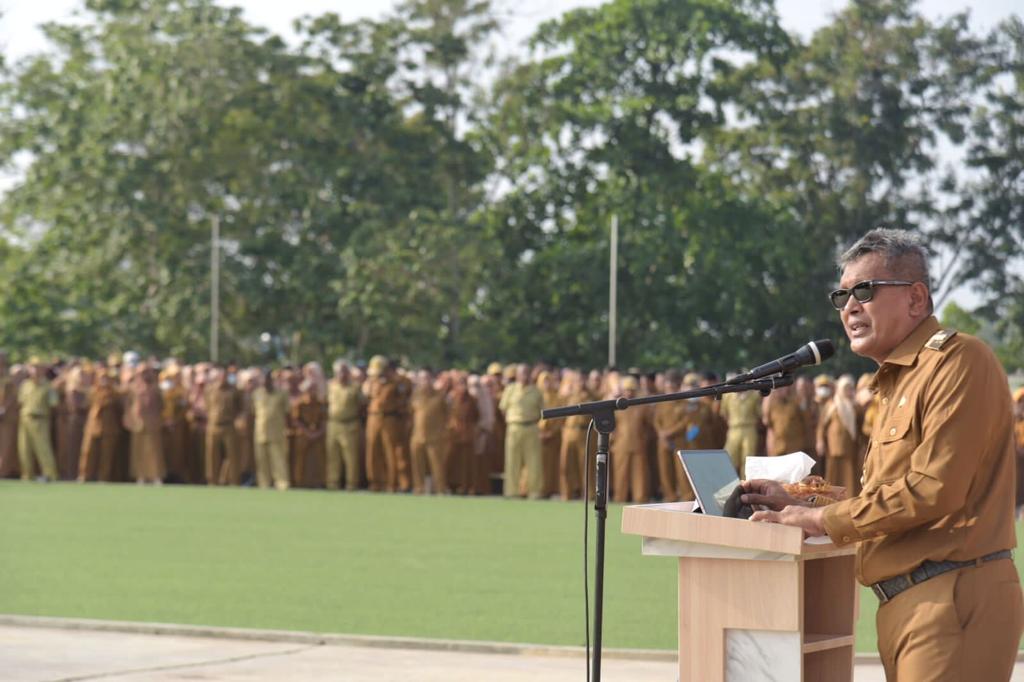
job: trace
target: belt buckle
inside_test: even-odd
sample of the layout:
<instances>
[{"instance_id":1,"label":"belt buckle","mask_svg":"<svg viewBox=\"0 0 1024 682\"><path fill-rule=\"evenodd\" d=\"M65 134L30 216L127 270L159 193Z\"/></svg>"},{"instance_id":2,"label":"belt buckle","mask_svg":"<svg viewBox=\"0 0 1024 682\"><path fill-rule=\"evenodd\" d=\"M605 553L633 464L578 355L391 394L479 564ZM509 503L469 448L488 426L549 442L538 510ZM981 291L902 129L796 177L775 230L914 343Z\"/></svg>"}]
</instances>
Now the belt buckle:
<instances>
[{"instance_id":1,"label":"belt buckle","mask_svg":"<svg viewBox=\"0 0 1024 682\"><path fill-rule=\"evenodd\" d=\"M890 598L886 593L880 583L876 583L871 586L871 588L874 593L879 600L880 604L884 604L888 602Z\"/></svg>"}]
</instances>

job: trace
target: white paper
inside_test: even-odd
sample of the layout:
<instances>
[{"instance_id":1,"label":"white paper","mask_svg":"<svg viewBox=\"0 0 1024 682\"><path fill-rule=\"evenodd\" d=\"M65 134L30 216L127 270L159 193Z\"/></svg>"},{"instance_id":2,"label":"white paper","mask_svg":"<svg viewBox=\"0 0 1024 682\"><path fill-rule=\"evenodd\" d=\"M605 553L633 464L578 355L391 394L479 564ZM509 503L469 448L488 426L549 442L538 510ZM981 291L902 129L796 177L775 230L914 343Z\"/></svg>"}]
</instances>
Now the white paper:
<instances>
[{"instance_id":1,"label":"white paper","mask_svg":"<svg viewBox=\"0 0 1024 682\"><path fill-rule=\"evenodd\" d=\"M745 480L764 479L777 481L783 483L796 483L807 477L811 473L816 461L804 452L796 452L790 454L772 457L749 457L745 459Z\"/></svg>"}]
</instances>

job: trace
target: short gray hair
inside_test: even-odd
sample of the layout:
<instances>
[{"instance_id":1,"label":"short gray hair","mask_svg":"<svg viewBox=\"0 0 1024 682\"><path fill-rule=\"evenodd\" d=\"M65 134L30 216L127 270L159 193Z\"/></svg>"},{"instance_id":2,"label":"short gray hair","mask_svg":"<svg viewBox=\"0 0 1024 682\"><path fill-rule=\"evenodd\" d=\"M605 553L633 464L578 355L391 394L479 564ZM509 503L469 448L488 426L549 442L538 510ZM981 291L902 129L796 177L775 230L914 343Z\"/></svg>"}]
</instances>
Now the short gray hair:
<instances>
[{"instance_id":1,"label":"short gray hair","mask_svg":"<svg viewBox=\"0 0 1024 682\"><path fill-rule=\"evenodd\" d=\"M920 236L905 230L886 228L877 228L868 232L849 248L839 258L837 264L841 273L849 264L871 253L878 253L883 257L886 267L896 275L903 276L914 281L921 281L931 292L931 285L928 268L928 255Z\"/></svg>"}]
</instances>

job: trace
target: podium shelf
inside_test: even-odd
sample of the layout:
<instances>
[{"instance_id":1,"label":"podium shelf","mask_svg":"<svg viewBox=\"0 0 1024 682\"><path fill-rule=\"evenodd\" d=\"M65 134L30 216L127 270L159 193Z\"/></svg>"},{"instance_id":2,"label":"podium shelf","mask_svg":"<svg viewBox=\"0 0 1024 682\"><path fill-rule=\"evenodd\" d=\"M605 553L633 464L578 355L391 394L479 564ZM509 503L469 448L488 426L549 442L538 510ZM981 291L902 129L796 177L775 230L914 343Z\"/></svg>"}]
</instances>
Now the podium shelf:
<instances>
[{"instance_id":1,"label":"podium shelf","mask_svg":"<svg viewBox=\"0 0 1024 682\"><path fill-rule=\"evenodd\" d=\"M821 634L813 633L815 634L805 634L802 646L802 653L809 653L839 648L854 645L854 635L843 635Z\"/></svg>"}]
</instances>

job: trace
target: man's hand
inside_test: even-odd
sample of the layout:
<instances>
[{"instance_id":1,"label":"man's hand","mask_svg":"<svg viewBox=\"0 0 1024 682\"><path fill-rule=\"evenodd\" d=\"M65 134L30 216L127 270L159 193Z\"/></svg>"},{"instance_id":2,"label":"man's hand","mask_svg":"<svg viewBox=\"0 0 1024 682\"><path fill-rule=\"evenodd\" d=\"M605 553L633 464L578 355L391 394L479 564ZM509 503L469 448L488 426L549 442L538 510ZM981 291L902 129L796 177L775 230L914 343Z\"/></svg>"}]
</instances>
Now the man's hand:
<instances>
[{"instance_id":1,"label":"man's hand","mask_svg":"<svg viewBox=\"0 0 1024 682\"><path fill-rule=\"evenodd\" d=\"M781 511L758 511L753 514L750 521L778 523L802 528L806 537L814 537L826 535L823 519L825 508L811 508L799 506L787 506Z\"/></svg>"},{"instance_id":2,"label":"man's hand","mask_svg":"<svg viewBox=\"0 0 1024 682\"><path fill-rule=\"evenodd\" d=\"M740 482L745 494L741 495L741 502L753 506L757 505L775 511L780 511L789 505L801 505L800 501L790 496L779 482L765 479L757 479Z\"/></svg>"}]
</instances>

